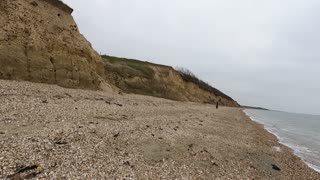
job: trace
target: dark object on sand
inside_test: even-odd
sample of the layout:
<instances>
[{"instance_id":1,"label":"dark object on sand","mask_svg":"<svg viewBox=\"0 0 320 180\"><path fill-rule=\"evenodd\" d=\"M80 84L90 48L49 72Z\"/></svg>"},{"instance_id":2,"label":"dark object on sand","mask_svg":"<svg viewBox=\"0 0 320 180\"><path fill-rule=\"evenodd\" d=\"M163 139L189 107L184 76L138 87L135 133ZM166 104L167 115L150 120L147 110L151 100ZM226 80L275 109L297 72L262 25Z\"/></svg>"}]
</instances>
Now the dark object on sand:
<instances>
[{"instance_id":1,"label":"dark object on sand","mask_svg":"<svg viewBox=\"0 0 320 180\"><path fill-rule=\"evenodd\" d=\"M28 166L21 166L16 169L15 173L6 177L5 179L31 179L35 177L43 171L38 169L40 167L37 165L32 165Z\"/></svg>"},{"instance_id":2,"label":"dark object on sand","mask_svg":"<svg viewBox=\"0 0 320 180\"><path fill-rule=\"evenodd\" d=\"M272 169L277 171L281 171L281 169L277 166L273 164L272 165Z\"/></svg>"},{"instance_id":3,"label":"dark object on sand","mask_svg":"<svg viewBox=\"0 0 320 180\"><path fill-rule=\"evenodd\" d=\"M217 110L219 107L219 103L217 101L216 108Z\"/></svg>"},{"instance_id":4,"label":"dark object on sand","mask_svg":"<svg viewBox=\"0 0 320 180\"><path fill-rule=\"evenodd\" d=\"M33 165L29 166L23 166L17 169L16 172L17 173L22 173L26 171L33 170L38 168L38 165Z\"/></svg>"}]
</instances>

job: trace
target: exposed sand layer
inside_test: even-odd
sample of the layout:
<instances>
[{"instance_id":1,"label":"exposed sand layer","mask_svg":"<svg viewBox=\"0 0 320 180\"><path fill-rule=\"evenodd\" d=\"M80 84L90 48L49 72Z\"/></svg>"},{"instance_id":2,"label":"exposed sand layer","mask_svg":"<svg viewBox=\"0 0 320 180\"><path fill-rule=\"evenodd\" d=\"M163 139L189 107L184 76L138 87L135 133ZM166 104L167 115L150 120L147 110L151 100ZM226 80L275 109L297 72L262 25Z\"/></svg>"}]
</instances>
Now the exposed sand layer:
<instances>
[{"instance_id":1,"label":"exposed sand layer","mask_svg":"<svg viewBox=\"0 0 320 180\"><path fill-rule=\"evenodd\" d=\"M70 87L94 89L106 89L110 88L101 77L104 75L104 64L99 54L93 49L91 45L80 32L71 14L72 9L58 0L0 0L0 79L23 80L53 84L57 84L61 86Z\"/></svg>"},{"instance_id":2,"label":"exposed sand layer","mask_svg":"<svg viewBox=\"0 0 320 180\"><path fill-rule=\"evenodd\" d=\"M217 111L214 106L194 103L184 103L142 96L128 95L123 96L94 91L66 89L53 85L37 84L26 82L0 81L0 179L10 178L81 179L95 178L102 179L249 179L320 179L320 174L307 167L299 158L293 155L289 149L277 143L276 138L267 132L260 126L250 120L240 109L232 108L221 108Z\"/></svg>"}]
</instances>

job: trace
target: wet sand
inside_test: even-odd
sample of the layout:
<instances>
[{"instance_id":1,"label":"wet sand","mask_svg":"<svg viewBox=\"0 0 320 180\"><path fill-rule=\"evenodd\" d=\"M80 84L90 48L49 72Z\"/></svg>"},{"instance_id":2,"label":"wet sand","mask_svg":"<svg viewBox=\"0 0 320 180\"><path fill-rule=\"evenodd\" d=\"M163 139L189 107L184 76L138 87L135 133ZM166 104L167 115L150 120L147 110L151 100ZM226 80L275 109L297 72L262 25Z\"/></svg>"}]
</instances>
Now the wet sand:
<instances>
[{"instance_id":1,"label":"wet sand","mask_svg":"<svg viewBox=\"0 0 320 180\"><path fill-rule=\"evenodd\" d=\"M308 167L286 147L278 143L276 137L264 130L262 126L252 121L243 113L241 109L222 107L216 110L214 105L180 102L144 96L111 94L106 92L66 89L54 85L50 85L0 80L0 179L38 178L51 179L175 179L320 179L320 174Z\"/></svg>"}]
</instances>

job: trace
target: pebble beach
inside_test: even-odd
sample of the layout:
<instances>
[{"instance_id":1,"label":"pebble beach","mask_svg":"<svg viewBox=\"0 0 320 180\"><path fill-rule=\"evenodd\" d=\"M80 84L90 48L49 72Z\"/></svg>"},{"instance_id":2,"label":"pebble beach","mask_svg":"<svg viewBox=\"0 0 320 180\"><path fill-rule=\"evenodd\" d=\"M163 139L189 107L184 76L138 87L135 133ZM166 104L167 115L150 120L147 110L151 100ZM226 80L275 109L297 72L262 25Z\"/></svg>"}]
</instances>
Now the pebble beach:
<instances>
[{"instance_id":1,"label":"pebble beach","mask_svg":"<svg viewBox=\"0 0 320 180\"><path fill-rule=\"evenodd\" d=\"M0 179L292 179L320 179L320 174L311 169L292 153L290 149L278 143L276 137L264 130L262 126L250 120L240 108L221 107L217 110L214 105L185 102L179 102L146 96L109 93L101 91L95 91L75 89L68 89L53 85L23 82L0 80Z\"/></svg>"}]
</instances>

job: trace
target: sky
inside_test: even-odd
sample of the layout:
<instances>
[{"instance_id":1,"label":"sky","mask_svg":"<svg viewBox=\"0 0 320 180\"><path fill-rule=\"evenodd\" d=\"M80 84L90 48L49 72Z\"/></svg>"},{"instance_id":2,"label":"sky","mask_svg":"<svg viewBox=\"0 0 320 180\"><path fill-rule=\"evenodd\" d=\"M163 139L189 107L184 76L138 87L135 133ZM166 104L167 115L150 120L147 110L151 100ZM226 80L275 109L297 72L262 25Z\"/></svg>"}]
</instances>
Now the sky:
<instances>
[{"instance_id":1,"label":"sky","mask_svg":"<svg viewBox=\"0 0 320 180\"><path fill-rule=\"evenodd\" d=\"M209 0L72 0L63 0L74 9L73 16L78 25L81 32L92 44L99 53L121 57L132 58L163 64L188 68L199 77L225 93L243 105L257 106L277 110L320 115L320 11L320 0L314 0Z\"/></svg>"}]
</instances>

